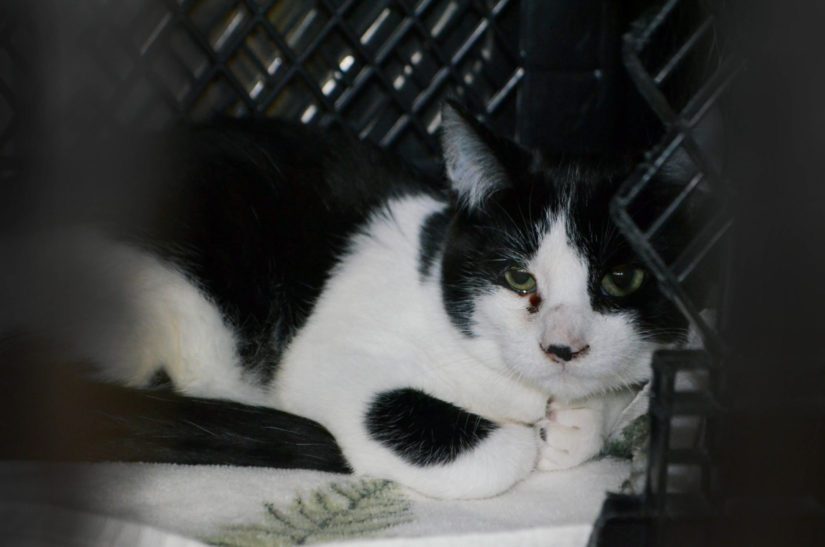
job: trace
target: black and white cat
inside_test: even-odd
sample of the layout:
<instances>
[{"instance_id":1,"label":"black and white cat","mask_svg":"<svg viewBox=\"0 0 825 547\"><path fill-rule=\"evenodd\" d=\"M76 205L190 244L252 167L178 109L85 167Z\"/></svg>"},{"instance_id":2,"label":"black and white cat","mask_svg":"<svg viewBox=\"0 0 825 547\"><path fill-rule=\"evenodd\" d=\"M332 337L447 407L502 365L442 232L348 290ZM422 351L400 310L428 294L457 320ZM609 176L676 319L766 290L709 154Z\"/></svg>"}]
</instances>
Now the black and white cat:
<instances>
[{"instance_id":1,"label":"black and white cat","mask_svg":"<svg viewBox=\"0 0 825 547\"><path fill-rule=\"evenodd\" d=\"M104 230L62 231L59 242L30 260L36 266L5 269L1 307L14 312L2 326L29 329L58 341L67 356L85 359L107 381L143 388L163 379L184 395L274 407L321 423L333 434L354 471L395 480L428 495L449 498L485 497L501 493L536 469L555 469L573 466L599 453L608 419L604 409L648 377L652 351L684 340L687 324L637 261L609 218L608 205L624 170L589 162L543 158L495 135L454 106L443 110L442 138L449 189L409 170L387 154L334 131L324 132L280 122L238 121L194 130L174 139L174 162L147 214ZM671 223L658 234L667 248L685 228ZM651 201L641 209L652 218L667 204Z\"/></svg>"}]
</instances>

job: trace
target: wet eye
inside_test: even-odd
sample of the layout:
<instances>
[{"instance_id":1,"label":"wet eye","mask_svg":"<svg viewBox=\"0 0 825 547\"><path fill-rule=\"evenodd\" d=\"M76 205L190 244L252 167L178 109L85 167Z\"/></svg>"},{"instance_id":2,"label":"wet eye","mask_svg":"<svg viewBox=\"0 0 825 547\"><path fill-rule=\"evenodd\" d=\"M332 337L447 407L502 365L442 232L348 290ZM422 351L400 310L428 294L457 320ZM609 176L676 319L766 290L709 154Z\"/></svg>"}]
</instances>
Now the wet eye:
<instances>
[{"instance_id":1,"label":"wet eye","mask_svg":"<svg viewBox=\"0 0 825 547\"><path fill-rule=\"evenodd\" d=\"M535 277L528 272L516 269L509 269L504 274L505 281L512 290L520 294L528 294L536 291L537 286Z\"/></svg>"},{"instance_id":2,"label":"wet eye","mask_svg":"<svg viewBox=\"0 0 825 547\"><path fill-rule=\"evenodd\" d=\"M620 266L607 273L602 279L601 284L603 291L608 295L615 297L624 297L628 296L639 289L642 285L645 279L646 275L644 270L630 266Z\"/></svg>"}]
</instances>

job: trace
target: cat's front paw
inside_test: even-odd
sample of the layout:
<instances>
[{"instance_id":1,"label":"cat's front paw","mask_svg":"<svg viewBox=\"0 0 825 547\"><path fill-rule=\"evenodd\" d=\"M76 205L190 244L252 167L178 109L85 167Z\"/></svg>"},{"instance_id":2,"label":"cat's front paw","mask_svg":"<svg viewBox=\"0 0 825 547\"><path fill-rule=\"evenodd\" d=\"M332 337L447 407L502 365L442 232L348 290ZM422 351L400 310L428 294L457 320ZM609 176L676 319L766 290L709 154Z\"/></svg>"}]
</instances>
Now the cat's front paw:
<instances>
[{"instance_id":1,"label":"cat's front paw","mask_svg":"<svg viewBox=\"0 0 825 547\"><path fill-rule=\"evenodd\" d=\"M549 471L571 468L592 458L600 452L603 444L604 412L601 404L590 401L566 405L554 402L550 404L547 418L537 424L543 441L540 446L540 452L537 469Z\"/></svg>"}]
</instances>

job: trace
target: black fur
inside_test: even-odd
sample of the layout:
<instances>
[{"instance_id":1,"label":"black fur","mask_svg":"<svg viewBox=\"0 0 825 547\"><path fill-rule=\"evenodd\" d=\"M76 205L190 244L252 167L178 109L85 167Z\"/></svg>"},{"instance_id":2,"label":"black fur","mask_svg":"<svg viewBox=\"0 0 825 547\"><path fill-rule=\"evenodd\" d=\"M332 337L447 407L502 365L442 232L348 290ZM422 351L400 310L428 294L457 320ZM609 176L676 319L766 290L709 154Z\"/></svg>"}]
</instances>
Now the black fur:
<instances>
[{"instance_id":1,"label":"black fur","mask_svg":"<svg viewBox=\"0 0 825 547\"><path fill-rule=\"evenodd\" d=\"M0 460L30 459L56 461L114 461L153 462L312 469L349 474L350 468L331 434L314 421L277 410L225 401L182 396L165 389L139 390L87 381L84 371L69 367L31 361L21 357L29 354L0 346L0 355L5 356L4 381L0 386L0 409L4 416L19 417L0 422L0 436L13 442L0 443Z\"/></svg>"},{"instance_id":2,"label":"black fur","mask_svg":"<svg viewBox=\"0 0 825 547\"><path fill-rule=\"evenodd\" d=\"M155 372L146 385L146 389L155 390L170 390L174 388L173 382L166 371L162 367Z\"/></svg>"},{"instance_id":3,"label":"black fur","mask_svg":"<svg viewBox=\"0 0 825 547\"><path fill-rule=\"evenodd\" d=\"M408 388L379 393L371 403L366 416L367 429L372 437L391 449L408 462L422 466L451 463L463 452L473 448L498 427L488 420L468 412L452 404L433 397L417 389Z\"/></svg>"},{"instance_id":4,"label":"black fur","mask_svg":"<svg viewBox=\"0 0 825 547\"><path fill-rule=\"evenodd\" d=\"M148 219L119 227L122 238L150 249L185 272L217 304L227 322L234 326L244 366L266 383L272 379L282 352L307 319L333 268L346 253L348 242L373 215L385 214L388 198L426 193L444 201L445 209L428 217L419 231L418 271L423 282L430 278L438 260L441 266L440 282L444 306L455 327L467 336L474 336L472 320L474 302L481 292L500 286L504 270L528 260L537 250L536 226L546 229L547 211L558 212L570 202L568 233L591 267L590 294L594 308L606 313L627 312L661 341L673 341L684 332L685 320L649 279L644 287L626 300L607 297L600 289L601 277L613 267L636 262L633 254L613 226L608 211L609 201L625 172L622 163L612 167L590 161L552 160L541 165L514 143L498 138L468 117L468 121L507 176L507 184L473 209L449 200L439 183L413 173L383 152L358 142L342 131L319 132L303 126L273 121L233 121L180 132L161 146L169 161L163 180L155 182L162 207L151 206ZM99 408L97 425L111 442L97 443L94 458L297 467L346 472L348 468L330 434L313 422L277 411L226 402L183 397L164 392L137 393L122 388L119 397L127 402L125 410ZM494 423L414 388L379 393L366 411L366 425L371 436L409 462L422 466L448 463L486 438L497 427ZM670 246L676 233L688 233L678 217L657 235ZM666 203L653 195L641 211L650 218ZM169 377L157 376L148 388L169 388Z\"/></svg>"},{"instance_id":5,"label":"black fur","mask_svg":"<svg viewBox=\"0 0 825 547\"><path fill-rule=\"evenodd\" d=\"M540 240L534 236L536 226L544 233L547 229L547 212L559 213L569 205L567 230L573 244L587 260L590 272L589 291L593 308L604 313L631 312L640 329L661 342L681 341L686 332L687 322L672 302L658 290L652 275L648 275L644 286L629 297L620 299L608 296L601 290L601 279L615 266L640 264L635 254L613 224L609 210L610 200L627 174L631 162L565 158L546 158L541 161L508 140L497 137L466 114L464 118L506 174L508 185L495 191L482 205L474 208L459 208L451 224L443 253L441 282L445 308L457 328L469 337L475 336L472 321L475 300L479 293L503 283L503 272L510 267L522 267L537 250ZM654 245L666 259L673 260L691 232L685 214L678 214L655 235ZM679 190L673 182L662 185L651 183L651 187L667 190L649 194L639 203L637 219L642 223L657 217Z\"/></svg>"},{"instance_id":6,"label":"black fur","mask_svg":"<svg viewBox=\"0 0 825 547\"><path fill-rule=\"evenodd\" d=\"M420 229L419 272L423 280L430 276L431 270L441 250L447 228L452 217L447 210L432 213L423 223Z\"/></svg>"},{"instance_id":7,"label":"black fur","mask_svg":"<svg viewBox=\"0 0 825 547\"><path fill-rule=\"evenodd\" d=\"M185 397L167 391L145 393L125 388L98 385L95 389L110 398L111 406L97 405L88 426L95 431L97 441L87 446L89 459L126 461L232 465L240 466L311 469L348 474L351 470L334 439L323 427L311 420L269 408L249 406L227 401Z\"/></svg>"},{"instance_id":8,"label":"black fur","mask_svg":"<svg viewBox=\"0 0 825 547\"><path fill-rule=\"evenodd\" d=\"M151 227L125 236L151 249L183 270L216 302L228 322L235 327L243 363L268 383L285 347L307 319L332 269L346 251L348 239L392 197L418 193L437 194L437 184L411 171L393 157L355 139L342 130L319 131L305 126L276 121L226 121L219 124L181 132L167 143L163 154L174 158L166 183L161 185L159 196L165 205L149 221Z\"/></svg>"},{"instance_id":9,"label":"black fur","mask_svg":"<svg viewBox=\"0 0 825 547\"><path fill-rule=\"evenodd\" d=\"M661 343L683 342L687 329L687 320L674 304L660 291L652 274L648 273L645 281L639 290L624 298L616 298L605 293L601 286L602 277L616 266L629 265L645 269L636 254L615 227L608 213L611 198L624 178L625 171L614 167L607 169L578 167L571 175L570 169L555 175L570 187L575 187L570 213L568 232L574 239L574 244L590 266L589 292L592 308L603 313L631 312L639 330ZM668 263L672 263L687 245L693 232L688 212L683 210L676 214L651 240L652 244ZM649 192L642 194L635 202L634 219L643 229L659 216L681 189L677 185L654 180L649 185Z\"/></svg>"}]
</instances>

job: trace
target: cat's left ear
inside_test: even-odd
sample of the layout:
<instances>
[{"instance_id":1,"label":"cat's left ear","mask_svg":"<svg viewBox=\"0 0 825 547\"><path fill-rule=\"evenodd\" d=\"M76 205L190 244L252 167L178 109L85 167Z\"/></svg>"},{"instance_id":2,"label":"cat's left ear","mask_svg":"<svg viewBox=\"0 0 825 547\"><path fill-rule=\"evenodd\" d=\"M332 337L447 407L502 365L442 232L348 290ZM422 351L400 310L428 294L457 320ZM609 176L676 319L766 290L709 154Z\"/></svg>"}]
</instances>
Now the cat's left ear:
<instances>
[{"instance_id":1,"label":"cat's left ear","mask_svg":"<svg viewBox=\"0 0 825 547\"><path fill-rule=\"evenodd\" d=\"M504 167L495 153L499 139L455 102L449 100L442 109L441 139L446 170L451 186L457 197L459 205L468 210L479 209L488 198L497 192L506 188L510 184Z\"/></svg>"},{"instance_id":2,"label":"cat's left ear","mask_svg":"<svg viewBox=\"0 0 825 547\"><path fill-rule=\"evenodd\" d=\"M705 114L695 125L691 131L694 141L708 163L708 167L718 171L723 169L723 159L725 155L725 147L724 130L721 113L717 108L711 108ZM675 150L662 167L660 178L665 182L683 186L689 182L698 172L698 167L683 145ZM705 181L699 186L698 190L707 190Z\"/></svg>"}]
</instances>

